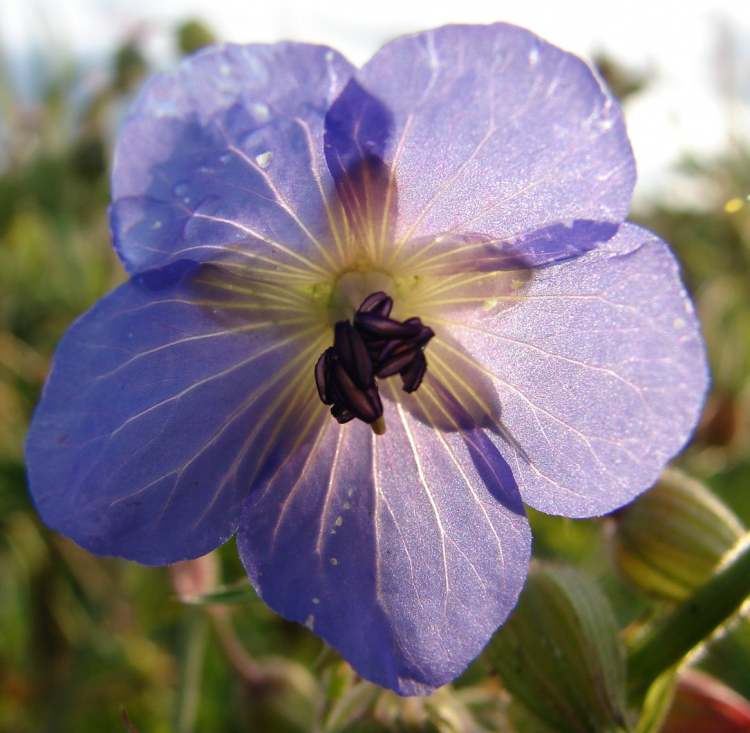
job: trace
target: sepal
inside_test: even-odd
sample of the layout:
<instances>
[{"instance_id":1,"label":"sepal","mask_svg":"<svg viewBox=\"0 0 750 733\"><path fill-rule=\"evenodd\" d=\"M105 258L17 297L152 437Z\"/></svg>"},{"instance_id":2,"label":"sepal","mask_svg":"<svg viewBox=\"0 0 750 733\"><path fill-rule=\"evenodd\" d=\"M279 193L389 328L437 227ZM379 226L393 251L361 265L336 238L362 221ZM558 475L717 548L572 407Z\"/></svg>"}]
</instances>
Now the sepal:
<instances>
[{"instance_id":1,"label":"sepal","mask_svg":"<svg viewBox=\"0 0 750 733\"><path fill-rule=\"evenodd\" d=\"M625 730L625 661L618 637L618 630L610 604L591 579L569 568L551 565L534 567L515 611L503 629L492 640L485 655L514 699L543 724L560 733L587 731L600 733Z\"/></svg>"}]
</instances>

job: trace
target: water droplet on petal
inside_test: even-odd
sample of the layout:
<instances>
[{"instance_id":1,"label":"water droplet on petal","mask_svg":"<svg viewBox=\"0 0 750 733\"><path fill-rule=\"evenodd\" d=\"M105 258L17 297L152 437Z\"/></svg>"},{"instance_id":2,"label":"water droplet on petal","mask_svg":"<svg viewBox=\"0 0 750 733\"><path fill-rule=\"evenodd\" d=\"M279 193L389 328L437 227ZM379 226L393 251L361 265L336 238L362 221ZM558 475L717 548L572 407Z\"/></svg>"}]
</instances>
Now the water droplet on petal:
<instances>
[{"instance_id":1,"label":"water droplet on petal","mask_svg":"<svg viewBox=\"0 0 750 733\"><path fill-rule=\"evenodd\" d=\"M253 103L251 106L251 111L256 120L260 123L267 122L270 118L270 111L267 105L259 102L260 103Z\"/></svg>"},{"instance_id":2,"label":"water droplet on petal","mask_svg":"<svg viewBox=\"0 0 750 733\"><path fill-rule=\"evenodd\" d=\"M262 153L255 156L255 159L258 166L264 169L269 166L273 155L271 151L266 151Z\"/></svg>"}]
</instances>

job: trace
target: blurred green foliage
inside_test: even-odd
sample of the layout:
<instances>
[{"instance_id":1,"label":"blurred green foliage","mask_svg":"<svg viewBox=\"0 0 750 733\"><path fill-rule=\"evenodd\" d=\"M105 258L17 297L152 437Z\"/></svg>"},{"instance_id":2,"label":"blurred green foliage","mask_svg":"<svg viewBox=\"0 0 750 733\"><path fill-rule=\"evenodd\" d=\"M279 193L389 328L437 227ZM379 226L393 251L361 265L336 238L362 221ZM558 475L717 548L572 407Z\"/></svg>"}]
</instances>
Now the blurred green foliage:
<instances>
[{"instance_id":1,"label":"blurred green foliage","mask_svg":"<svg viewBox=\"0 0 750 733\"><path fill-rule=\"evenodd\" d=\"M115 51L106 77L80 101L81 74L63 70L44 81L44 95L32 104L18 100L0 68L0 130L9 142L0 169L0 588L0 732L75 731L178 731L346 731L350 732L508 730L509 696L481 657L455 686L444 688L429 699L401 700L355 678L350 669L305 629L277 618L251 593L243 594L242 603L219 607L182 604L170 589L167 571L92 556L41 526L27 495L23 464L23 437L58 339L73 319L125 276L111 249L106 219L108 163L116 121L148 66L137 37ZM635 216L674 245L698 305L711 357L714 385L701 426L679 464L706 483L731 506L746 525L750 522L750 206L750 151L732 147L719 160L686 162L686 169L706 190L702 208L659 204ZM612 604L619 628L635 627L661 607L622 582L609 560L611 521L573 521L531 513L537 557L570 562L595 579ZM704 656L701 666L750 698L750 632L745 621L725 633ZM214 39L202 23L190 20L176 29L175 48L184 54ZM244 577L232 543L217 552L221 577L231 583ZM623 94L635 93L647 80L629 80L607 59L608 70Z\"/></svg>"},{"instance_id":2,"label":"blurred green foliage","mask_svg":"<svg viewBox=\"0 0 750 733\"><path fill-rule=\"evenodd\" d=\"M193 19L184 22L179 25L177 29L177 38L179 50L184 54L190 54L209 44L213 43L216 39L213 33L205 24L198 20Z\"/></svg>"}]
</instances>

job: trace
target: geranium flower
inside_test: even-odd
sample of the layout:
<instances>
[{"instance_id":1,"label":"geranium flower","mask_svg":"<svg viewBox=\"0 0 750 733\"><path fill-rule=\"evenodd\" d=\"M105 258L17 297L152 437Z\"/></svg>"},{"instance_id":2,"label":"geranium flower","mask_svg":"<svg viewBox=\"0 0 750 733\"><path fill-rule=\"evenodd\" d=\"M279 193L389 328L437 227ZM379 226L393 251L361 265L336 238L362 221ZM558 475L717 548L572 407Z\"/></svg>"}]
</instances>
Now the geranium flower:
<instances>
[{"instance_id":1,"label":"geranium flower","mask_svg":"<svg viewBox=\"0 0 750 733\"><path fill-rule=\"evenodd\" d=\"M62 341L27 441L31 490L43 520L91 551L158 565L198 557L238 534L239 551L255 588L273 609L313 630L341 652L362 676L404 694L425 693L457 676L510 613L526 577L531 540L523 505L572 518L609 513L649 487L691 433L703 399L708 374L698 324L668 247L650 232L624 222L636 173L619 106L585 63L517 27L447 27L391 41L359 72L332 48L293 43L211 47L147 83L125 121L114 156L111 217L114 245L132 277L74 324Z\"/></svg>"}]
</instances>

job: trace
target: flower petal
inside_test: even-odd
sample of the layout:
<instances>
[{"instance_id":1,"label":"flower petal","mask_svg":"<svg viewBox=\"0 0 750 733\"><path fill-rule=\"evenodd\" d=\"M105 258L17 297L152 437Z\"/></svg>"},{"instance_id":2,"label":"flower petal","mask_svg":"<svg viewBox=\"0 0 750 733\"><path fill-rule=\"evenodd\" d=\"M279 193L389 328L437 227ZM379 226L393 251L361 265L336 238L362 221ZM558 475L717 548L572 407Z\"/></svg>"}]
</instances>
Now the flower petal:
<instances>
[{"instance_id":1,"label":"flower petal","mask_svg":"<svg viewBox=\"0 0 750 733\"><path fill-rule=\"evenodd\" d=\"M478 430L441 434L389 400L386 435L378 436L358 421L340 427L331 420L307 457L297 457L262 490L249 497L239 529L238 546L249 576L266 603L286 617L306 624L339 651L363 677L404 694L424 694L456 677L477 654L513 608L527 572L530 549L530 531L510 470L492 443Z\"/></svg>"},{"instance_id":2,"label":"flower petal","mask_svg":"<svg viewBox=\"0 0 750 733\"><path fill-rule=\"evenodd\" d=\"M129 270L138 272L184 258L203 261L228 248L260 263L277 261L292 269L312 270L329 267L335 252L328 202L334 188L323 158L323 120L326 110L350 77L352 68L340 54L323 46L283 43L274 45L214 46L184 61L176 71L155 76L145 85L122 129L116 149L112 180L111 224L116 248Z\"/></svg>"},{"instance_id":3,"label":"flower petal","mask_svg":"<svg viewBox=\"0 0 750 733\"><path fill-rule=\"evenodd\" d=\"M272 288L260 299L239 286L239 278L212 267L182 262L167 270L145 273L115 290L73 325L60 344L51 373L28 434L26 453L31 491L44 521L95 553L121 556L151 565L200 556L227 540L236 529L240 503L255 482L311 437L323 413L312 379L313 364L323 345L320 330L291 295L272 306L277 294Z\"/></svg>"},{"instance_id":4,"label":"flower petal","mask_svg":"<svg viewBox=\"0 0 750 733\"><path fill-rule=\"evenodd\" d=\"M392 130L391 113L382 103L364 90L353 78L332 105L325 118L324 148L327 165L334 180L341 207L343 230L351 232L349 242L356 245L348 254L351 259L364 256L377 261L381 256L381 250L392 242L398 202L396 187L391 177L391 170L383 161Z\"/></svg>"},{"instance_id":5,"label":"flower petal","mask_svg":"<svg viewBox=\"0 0 750 733\"><path fill-rule=\"evenodd\" d=\"M553 225L578 220L621 222L628 212L636 171L618 105L582 60L547 43L527 31L506 24L488 26L448 26L398 39L386 45L356 76L358 84L390 112L394 129L382 157L393 170L393 182L398 188L397 247L407 252L412 243L427 235L478 232L500 242Z\"/></svg>"},{"instance_id":6,"label":"flower petal","mask_svg":"<svg viewBox=\"0 0 750 733\"><path fill-rule=\"evenodd\" d=\"M421 277L452 276L462 273L514 271L518 272L565 261L582 255L608 240L617 233L620 223L579 220L545 226L539 230L501 241L477 233L451 234L438 234L410 242L409 247L413 255L399 262L399 270L412 270Z\"/></svg>"},{"instance_id":7,"label":"flower petal","mask_svg":"<svg viewBox=\"0 0 750 733\"><path fill-rule=\"evenodd\" d=\"M666 245L652 233L626 223L612 240L580 258L537 271L518 294L498 295L498 301L514 301L514 308L481 309L435 323L447 329L463 347L453 355L471 354L473 364L495 381L501 407L501 420L490 435L511 466L524 502L542 511L574 517L601 515L622 505L653 484L666 462L683 447L695 425L703 403L708 377L704 346L693 307L681 281L678 266ZM431 358L440 367L440 352L432 344Z\"/></svg>"}]
</instances>

